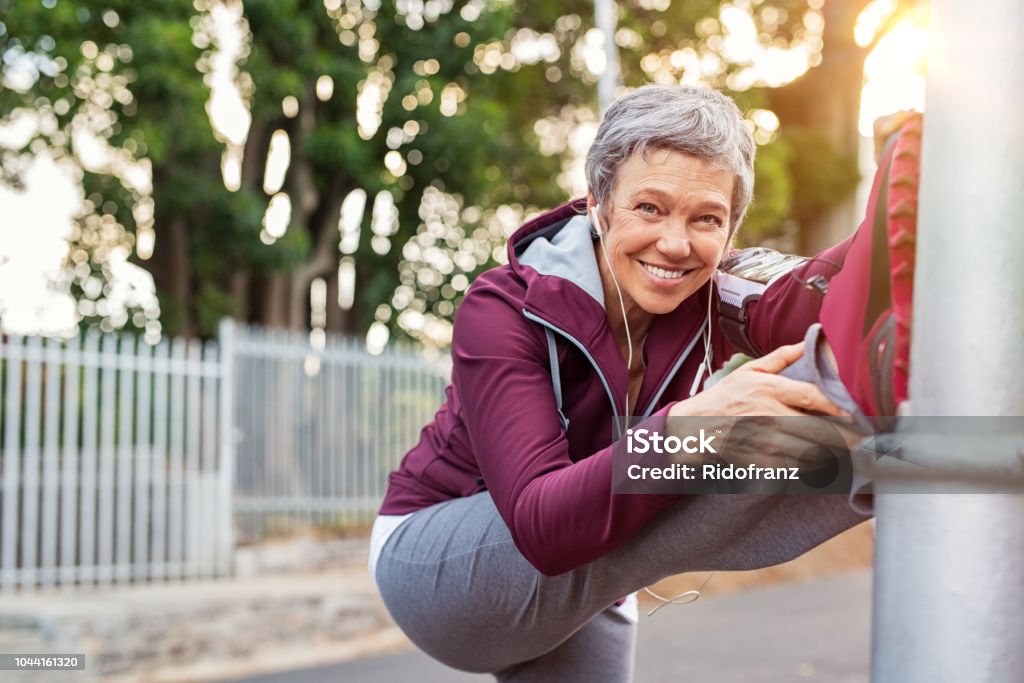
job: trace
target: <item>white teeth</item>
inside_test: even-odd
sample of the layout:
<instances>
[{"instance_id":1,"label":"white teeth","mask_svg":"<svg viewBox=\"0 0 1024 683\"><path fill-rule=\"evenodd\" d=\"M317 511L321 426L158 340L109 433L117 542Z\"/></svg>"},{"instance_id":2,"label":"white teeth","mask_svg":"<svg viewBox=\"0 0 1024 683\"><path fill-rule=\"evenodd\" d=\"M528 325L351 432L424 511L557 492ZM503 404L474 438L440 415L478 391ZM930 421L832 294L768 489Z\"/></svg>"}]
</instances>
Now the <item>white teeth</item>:
<instances>
[{"instance_id":1,"label":"white teeth","mask_svg":"<svg viewBox=\"0 0 1024 683\"><path fill-rule=\"evenodd\" d=\"M676 279L682 277L686 271L669 271L646 263L642 263L644 268L657 277L664 279Z\"/></svg>"}]
</instances>

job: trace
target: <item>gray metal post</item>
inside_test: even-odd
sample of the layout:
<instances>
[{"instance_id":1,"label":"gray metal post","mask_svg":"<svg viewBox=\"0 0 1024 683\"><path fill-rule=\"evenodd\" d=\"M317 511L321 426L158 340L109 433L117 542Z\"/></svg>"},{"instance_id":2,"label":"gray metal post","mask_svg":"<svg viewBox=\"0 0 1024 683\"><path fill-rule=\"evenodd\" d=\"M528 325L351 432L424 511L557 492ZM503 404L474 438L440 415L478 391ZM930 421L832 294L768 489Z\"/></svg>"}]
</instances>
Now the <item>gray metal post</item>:
<instances>
[{"instance_id":1,"label":"gray metal post","mask_svg":"<svg viewBox=\"0 0 1024 683\"><path fill-rule=\"evenodd\" d=\"M617 22L615 3L611 0L594 0L595 14L595 26L603 33L606 64L604 72L600 75L598 85L598 99L599 109L602 115L615 100L615 91L621 82L621 72L617 45L615 41L615 37Z\"/></svg>"},{"instance_id":2,"label":"gray metal post","mask_svg":"<svg viewBox=\"0 0 1024 683\"><path fill-rule=\"evenodd\" d=\"M942 416L1024 415L1024 106L1024 4L1017 0L987 0L978 4L955 0L933 0L923 147L910 406L914 414ZM1024 496L1016 494L899 494L881 480L876 498L877 520L872 679L875 683L1012 682L1024 681ZM964 463L980 456L966 449L958 456Z\"/></svg>"}]
</instances>

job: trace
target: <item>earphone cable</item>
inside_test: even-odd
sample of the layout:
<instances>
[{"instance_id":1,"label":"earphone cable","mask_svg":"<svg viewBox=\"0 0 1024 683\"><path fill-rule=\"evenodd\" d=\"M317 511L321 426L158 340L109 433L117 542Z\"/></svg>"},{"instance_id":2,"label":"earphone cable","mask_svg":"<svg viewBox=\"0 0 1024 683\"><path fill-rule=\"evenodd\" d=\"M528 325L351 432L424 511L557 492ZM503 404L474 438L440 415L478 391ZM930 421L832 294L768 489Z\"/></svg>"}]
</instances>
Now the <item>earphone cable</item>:
<instances>
[{"instance_id":1,"label":"earphone cable","mask_svg":"<svg viewBox=\"0 0 1024 683\"><path fill-rule=\"evenodd\" d=\"M606 265L614 283L619 301L625 330L628 349L627 356L627 378L626 393L624 401L624 408L627 414L626 419L628 424L629 416L629 387L631 379L633 355L633 350L629 325L621 289L608 255L607 248L603 238L604 231L599 219L599 205L594 205L591 219L598 234L599 240Z\"/></svg>"},{"instance_id":2,"label":"earphone cable","mask_svg":"<svg viewBox=\"0 0 1024 683\"><path fill-rule=\"evenodd\" d=\"M629 412L629 386L632 369L633 350L630 330L621 289L611 263L603 237L604 232L599 218L599 205L595 205L591 210L591 220L597 233L606 265L614 283L619 301L626 335L628 349L627 356L627 385L624 405L627 413ZM690 392L691 397L695 392L705 371L710 374L713 353L711 347L711 321L714 286L714 275L709 281L708 305L704 333L704 359ZM671 598L665 598L644 587L645 592L662 602L647 613L649 617L667 604L688 604L700 598L701 591L716 573L712 571L697 589L687 591Z\"/></svg>"}]
</instances>

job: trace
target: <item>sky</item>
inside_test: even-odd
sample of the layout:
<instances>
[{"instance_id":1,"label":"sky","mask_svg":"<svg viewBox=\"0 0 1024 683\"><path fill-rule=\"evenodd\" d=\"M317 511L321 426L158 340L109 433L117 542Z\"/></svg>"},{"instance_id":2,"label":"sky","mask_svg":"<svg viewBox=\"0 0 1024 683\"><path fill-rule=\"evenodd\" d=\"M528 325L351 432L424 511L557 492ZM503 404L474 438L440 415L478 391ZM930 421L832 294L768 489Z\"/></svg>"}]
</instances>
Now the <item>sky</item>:
<instances>
[{"instance_id":1,"label":"sky","mask_svg":"<svg viewBox=\"0 0 1024 683\"><path fill-rule=\"evenodd\" d=\"M74 331L74 302L60 289L60 264L68 249L65 241L70 229L72 214L83 198L73 170L60 166L43 154L30 165L25 173L26 192L17 192L0 184L0 309L3 331L21 333L66 334ZM923 63L928 33L919 20L905 19L884 35L866 61L860 120L861 135L870 136L872 120L884 114L907 108L924 110ZM232 88L234 59L223 54L214 62L214 90L211 96L212 121L226 145L225 183L230 185L235 168L231 150L238 150L248 127L248 115ZM113 268L123 290L152 291L152 278L142 269L127 262L125 253L114 258ZM855 38L861 43L869 42L878 19L891 10L894 0L876 0L862 15ZM794 71L793 56L761 55L769 81L774 68L782 81L792 79ZM733 51L742 50L742 38L749 29L738 12L725 9L721 19L733 35ZM283 174L288 162L286 141L278 141L281 154L272 154L269 163L283 168L268 168L268 186L280 186L274 176ZM230 50L238 41L227 27L234 18L226 13L218 22L219 41ZM273 242L275 215L283 210L277 195L267 215L269 226L263 241ZM872 169L871 144L863 144L862 170L869 181ZM11 142L24 132L15 128L0 129L0 140Z\"/></svg>"},{"instance_id":2,"label":"sky","mask_svg":"<svg viewBox=\"0 0 1024 683\"><path fill-rule=\"evenodd\" d=\"M24 178L28 190L22 193L0 184L0 309L3 313L3 327L9 331L25 332L38 331L56 332L73 320L74 302L50 284L58 276L62 257L67 251L66 239L70 229L73 208L81 201L81 193L70 173L61 170L50 158L41 156L28 168Z\"/></svg>"}]
</instances>

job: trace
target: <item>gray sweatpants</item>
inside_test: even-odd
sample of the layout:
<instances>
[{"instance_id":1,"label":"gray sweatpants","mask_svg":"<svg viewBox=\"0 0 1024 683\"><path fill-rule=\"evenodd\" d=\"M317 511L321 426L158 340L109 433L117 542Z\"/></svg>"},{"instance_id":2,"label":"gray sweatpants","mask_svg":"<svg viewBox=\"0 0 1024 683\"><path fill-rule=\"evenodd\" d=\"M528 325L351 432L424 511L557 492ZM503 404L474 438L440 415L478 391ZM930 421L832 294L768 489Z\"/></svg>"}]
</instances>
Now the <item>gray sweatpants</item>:
<instances>
[{"instance_id":1,"label":"gray sweatpants","mask_svg":"<svg viewBox=\"0 0 1024 683\"><path fill-rule=\"evenodd\" d=\"M635 625L612 606L618 599L674 573L704 570L747 570L786 562L868 518L850 508L845 494L775 495L733 494L687 496L662 513L633 538L612 553L560 576L541 575L519 552L487 491L472 496L448 501L418 511L394 531L381 552L375 575L386 606L397 624L418 647L441 662L464 671L494 674L498 681L521 683L626 683L632 679ZM787 374L809 380L811 371L794 367Z\"/></svg>"}]
</instances>

